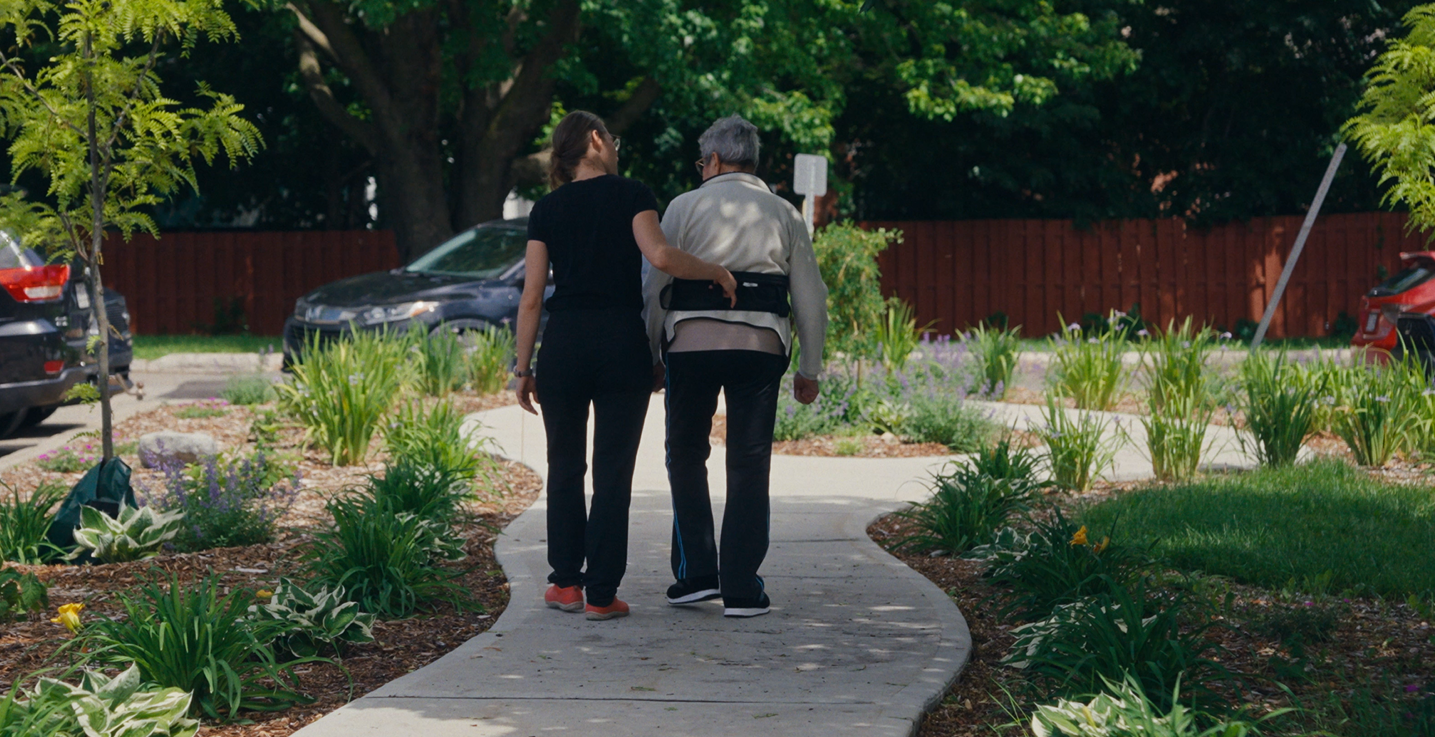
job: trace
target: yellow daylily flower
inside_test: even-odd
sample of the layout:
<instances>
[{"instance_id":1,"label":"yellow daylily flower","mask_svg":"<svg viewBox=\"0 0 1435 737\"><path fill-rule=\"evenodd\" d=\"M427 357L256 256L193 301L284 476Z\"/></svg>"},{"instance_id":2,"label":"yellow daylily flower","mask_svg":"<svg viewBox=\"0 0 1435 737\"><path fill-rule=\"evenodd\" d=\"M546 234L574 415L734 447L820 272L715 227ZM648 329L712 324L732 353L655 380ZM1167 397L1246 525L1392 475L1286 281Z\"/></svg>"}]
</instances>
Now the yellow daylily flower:
<instances>
[{"instance_id":1,"label":"yellow daylily flower","mask_svg":"<svg viewBox=\"0 0 1435 737\"><path fill-rule=\"evenodd\" d=\"M1093 550L1094 553L1099 554L1105 550L1109 545L1110 540L1109 536L1105 536L1101 542L1094 545Z\"/></svg>"},{"instance_id":2,"label":"yellow daylily flower","mask_svg":"<svg viewBox=\"0 0 1435 737\"><path fill-rule=\"evenodd\" d=\"M1087 527L1083 525L1073 536L1070 542L1070 545L1075 546L1088 544L1087 531Z\"/></svg>"},{"instance_id":3,"label":"yellow daylily flower","mask_svg":"<svg viewBox=\"0 0 1435 737\"><path fill-rule=\"evenodd\" d=\"M84 608L84 604L80 603L72 603L60 606L58 612L58 617L51 619L51 622L65 626L71 633L78 633L82 626L79 614Z\"/></svg>"},{"instance_id":4,"label":"yellow daylily flower","mask_svg":"<svg viewBox=\"0 0 1435 737\"><path fill-rule=\"evenodd\" d=\"M273 597L274 593L273 591L266 589L260 589L255 592L256 598L263 599L269 599Z\"/></svg>"}]
</instances>

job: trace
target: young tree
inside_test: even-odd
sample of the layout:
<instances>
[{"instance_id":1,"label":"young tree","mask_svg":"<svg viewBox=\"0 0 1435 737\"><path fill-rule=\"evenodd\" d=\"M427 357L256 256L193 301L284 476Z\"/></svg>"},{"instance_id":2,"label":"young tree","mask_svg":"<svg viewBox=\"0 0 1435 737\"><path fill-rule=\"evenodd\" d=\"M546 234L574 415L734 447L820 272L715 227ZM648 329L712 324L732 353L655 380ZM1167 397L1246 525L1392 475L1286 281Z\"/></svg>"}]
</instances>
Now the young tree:
<instances>
[{"instance_id":1,"label":"young tree","mask_svg":"<svg viewBox=\"0 0 1435 737\"><path fill-rule=\"evenodd\" d=\"M20 0L0 6L0 29L15 42L0 52L0 133L10 140L13 182L26 175L46 181L44 197L7 196L0 203L0 223L16 232L25 243L59 244L54 250L85 263L93 323L99 330L97 345L104 459L114 458L109 380L109 332L101 273L105 228L115 228L127 239L136 229L159 235L144 210L184 187L195 187L195 160L212 163L222 152L232 164L249 159L261 144L255 128L239 116L242 107L229 96L201 88L201 95L212 103L206 108L184 108L162 94L156 68L166 48L176 44L184 57L200 43L235 40L234 26L218 0L71 0L60 5L45 0ZM48 63L27 69L26 58L48 59Z\"/></svg>"},{"instance_id":2,"label":"young tree","mask_svg":"<svg viewBox=\"0 0 1435 737\"><path fill-rule=\"evenodd\" d=\"M1422 5L1411 10L1403 19L1409 35L1391 41L1368 75L1369 85L1360 104L1361 113L1347 122L1343 131L1375 168L1382 184L1392 183L1384 196L1385 205L1406 205L1411 212L1407 227L1429 232L1435 227L1435 5Z\"/></svg>"}]
</instances>

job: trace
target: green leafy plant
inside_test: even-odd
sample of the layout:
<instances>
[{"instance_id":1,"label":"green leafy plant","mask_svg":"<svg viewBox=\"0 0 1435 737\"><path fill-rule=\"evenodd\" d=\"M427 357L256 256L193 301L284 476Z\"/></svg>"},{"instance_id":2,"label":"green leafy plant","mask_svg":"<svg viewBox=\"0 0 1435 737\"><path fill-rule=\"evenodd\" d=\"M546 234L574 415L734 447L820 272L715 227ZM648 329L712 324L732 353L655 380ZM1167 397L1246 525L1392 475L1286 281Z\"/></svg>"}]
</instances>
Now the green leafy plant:
<instances>
[{"instance_id":1,"label":"green leafy plant","mask_svg":"<svg viewBox=\"0 0 1435 737\"><path fill-rule=\"evenodd\" d=\"M400 364L407 360L406 343L380 332L356 331L348 338L327 344L321 343L317 332L312 336L300 359L292 367L294 382L275 386L281 395L280 406L305 426L308 439L328 452L334 464L344 466L362 463L367 457L370 443L392 405L402 383Z\"/></svg>"},{"instance_id":2,"label":"green leafy plant","mask_svg":"<svg viewBox=\"0 0 1435 737\"><path fill-rule=\"evenodd\" d=\"M367 493L389 514L411 514L446 524L452 522L459 516L463 501L471 496L468 479L451 470L405 459L388 465L383 476L370 476L367 480Z\"/></svg>"},{"instance_id":3,"label":"green leafy plant","mask_svg":"<svg viewBox=\"0 0 1435 737\"><path fill-rule=\"evenodd\" d=\"M1209 402L1204 402L1200 398L1171 392L1158 404L1154 394L1149 396L1150 414L1141 418L1146 438L1149 455L1156 478L1165 481L1185 480L1195 476L1207 447L1206 439L1213 410Z\"/></svg>"},{"instance_id":4,"label":"green leafy plant","mask_svg":"<svg viewBox=\"0 0 1435 737\"><path fill-rule=\"evenodd\" d=\"M252 416L248 434L249 439L255 444L257 450L264 451L271 451L279 443L279 433L285 426L277 411L272 409L264 409L256 412ZM270 390L274 390L271 385Z\"/></svg>"},{"instance_id":5,"label":"green leafy plant","mask_svg":"<svg viewBox=\"0 0 1435 737\"><path fill-rule=\"evenodd\" d=\"M930 386L924 389L914 388L906 394L907 400L903 405L906 414L896 426L897 434L910 442L925 443L939 443L957 452L972 452L987 445L997 432L997 426L982 412L966 403L961 390L948 386Z\"/></svg>"},{"instance_id":6,"label":"green leafy plant","mask_svg":"<svg viewBox=\"0 0 1435 737\"><path fill-rule=\"evenodd\" d=\"M1118 682L1103 678L1105 689L1087 702L1059 699L1055 705L1038 705L1030 723L1030 730L1035 737L1245 737L1256 733L1251 725L1240 721L1220 722L1208 727L1203 726L1218 720L1182 705L1178 682L1170 697L1168 708L1162 708L1149 699L1139 680L1126 673Z\"/></svg>"},{"instance_id":7,"label":"green leafy plant","mask_svg":"<svg viewBox=\"0 0 1435 737\"><path fill-rule=\"evenodd\" d=\"M346 601L340 588L319 586L308 589L282 577L267 601L249 606L250 617L258 621L274 622L283 625L283 632L274 643L285 651L301 656L314 656L327 647L340 655L345 645L373 642L372 629L376 615L362 612L356 602Z\"/></svg>"},{"instance_id":8,"label":"green leafy plant","mask_svg":"<svg viewBox=\"0 0 1435 737\"><path fill-rule=\"evenodd\" d=\"M428 466L466 482L481 474L490 485L498 481L497 466L488 450L493 439L476 434L477 425L469 431L464 431L464 417L451 402L441 401L428 408L421 402L415 401L404 404L395 412L383 431L386 445L393 463L403 462Z\"/></svg>"},{"instance_id":9,"label":"green leafy plant","mask_svg":"<svg viewBox=\"0 0 1435 737\"><path fill-rule=\"evenodd\" d=\"M420 389L428 396L444 396L461 387L469 378L470 366L465 353L465 348L458 335L447 329L439 329L428 333L419 333L410 350L418 357L417 371Z\"/></svg>"},{"instance_id":10,"label":"green leafy plant","mask_svg":"<svg viewBox=\"0 0 1435 737\"><path fill-rule=\"evenodd\" d=\"M930 484L933 493L929 499L896 514L914 523L918 530L896 541L894 550L906 547L921 551L937 549L957 556L977 546L989 543L1014 514L1027 511L1042 486L1030 478L999 477L983 473L973 462L960 461L947 464L941 471L933 473Z\"/></svg>"},{"instance_id":11,"label":"green leafy plant","mask_svg":"<svg viewBox=\"0 0 1435 737\"><path fill-rule=\"evenodd\" d=\"M27 499L21 500L18 488L0 480L0 486L10 491L10 500L0 498L0 560L32 565L45 563L59 553L49 545L46 538L52 519L51 511L63 498L66 492L63 486L53 482L42 482Z\"/></svg>"},{"instance_id":12,"label":"green leafy plant","mask_svg":"<svg viewBox=\"0 0 1435 737\"><path fill-rule=\"evenodd\" d=\"M905 369L911 355L917 348L925 332L929 331L934 323L919 327L912 307L898 299L893 298L887 303L882 320L876 325L873 338L877 341L881 361L889 372L896 372Z\"/></svg>"},{"instance_id":13,"label":"green leafy plant","mask_svg":"<svg viewBox=\"0 0 1435 737\"><path fill-rule=\"evenodd\" d=\"M271 642L288 631L289 624L277 621L257 622L248 617L252 595L243 589L221 596L219 578L211 575L195 586L185 586L173 575L164 586L157 580L147 581L136 590L116 594L123 616L99 619L85 628L81 638L93 661L113 666L135 665L145 682L193 693L193 709L212 719L235 719L242 711L274 711L313 701L299 692L295 668L308 663L329 661L314 656L279 662Z\"/></svg>"},{"instance_id":14,"label":"green leafy plant","mask_svg":"<svg viewBox=\"0 0 1435 737\"><path fill-rule=\"evenodd\" d=\"M1410 439L1420 426L1420 414L1411 411L1417 391L1426 385L1420 368L1398 362L1388 367L1352 366L1341 371L1337 380L1341 386L1342 403L1336 407L1331 420L1331 429L1343 439L1359 466L1385 467L1395 454L1408 446Z\"/></svg>"},{"instance_id":15,"label":"green leafy plant","mask_svg":"<svg viewBox=\"0 0 1435 737\"><path fill-rule=\"evenodd\" d=\"M9 568L0 568L0 623L23 617L30 613L43 611L49 608L48 588L32 573L21 573Z\"/></svg>"},{"instance_id":16,"label":"green leafy plant","mask_svg":"<svg viewBox=\"0 0 1435 737\"><path fill-rule=\"evenodd\" d=\"M1148 400L1153 413L1175 403L1183 408L1198 407L1208 404L1212 392L1211 379L1207 366L1209 355L1215 349L1216 336L1209 327L1194 328L1192 320L1189 316L1178 327L1174 320L1168 323L1166 330L1153 337L1149 342L1146 381ZM1174 408L1173 414L1179 414L1181 408Z\"/></svg>"},{"instance_id":17,"label":"green leafy plant","mask_svg":"<svg viewBox=\"0 0 1435 737\"><path fill-rule=\"evenodd\" d=\"M439 564L463 559L462 539L455 538L444 524L410 513L391 513L374 497L360 495L333 499L327 506L333 520L332 526L316 533L314 541L304 554L312 585L343 589L346 600L358 603L363 611L387 618L402 618L442 600L462 609L477 606L456 579L460 573Z\"/></svg>"},{"instance_id":18,"label":"green leafy plant","mask_svg":"<svg viewBox=\"0 0 1435 737\"><path fill-rule=\"evenodd\" d=\"M986 574L994 585L1011 589L1014 593L1002 607L1003 616L1013 614L1028 620L1046 617L1056 606L1084 599L1105 590L1113 583L1125 585L1151 564L1145 551L1112 540L1116 525L1099 541L1091 540L1086 527L1068 520L1057 507L1047 517L1031 519L1031 529L1023 534L1010 527L1002 529L991 543L974 548L962 557L984 561L987 566Z\"/></svg>"},{"instance_id":19,"label":"green leafy plant","mask_svg":"<svg viewBox=\"0 0 1435 737\"><path fill-rule=\"evenodd\" d=\"M191 693L175 688L145 690L139 668L133 665L112 678L94 670L85 670L78 685L69 684L57 679L41 678L34 690L23 700L13 699L9 706L15 712L8 717L16 722L29 721L30 734L69 735L92 737L191 737L198 732L201 723L187 717L192 701ZM7 718L5 706L0 706L0 734L7 734L4 729Z\"/></svg>"},{"instance_id":20,"label":"green leafy plant","mask_svg":"<svg viewBox=\"0 0 1435 737\"><path fill-rule=\"evenodd\" d=\"M892 244L902 242L901 231L883 229L865 230L848 220L829 224L816 233L814 248L820 273L829 290L827 303L829 322L824 348L826 360L839 354L855 359L877 357L878 350L872 331L885 320L887 304L881 289L881 275L877 257Z\"/></svg>"},{"instance_id":21,"label":"green leafy plant","mask_svg":"<svg viewBox=\"0 0 1435 737\"><path fill-rule=\"evenodd\" d=\"M1084 411L1069 412L1049 398L1043 413L1044 424L1033 431L1047 445L1047 464L1056 486L1080 492L1087 492L1098 477L1112 465L1121 443L1121 434L1108 432L1113 424L1095 413Z\"/></svg>"},{"instance_id":22,"label":"green leafy plant","mask_svg":"<svg viewBox=\"0 0 1435 737\"><path fill-rule=\"evenodd\" d=\"M463 334L462 338L467 347L469 380L477 394L484 395L493 394L503 390L507 386L510 376L510 369L515 353L515 338L513 332L506 327L490 327L482 331L470 331Z\"/></svg>"},{"instance_id":23,"label":"green leafy plant","mask_svg":"<svg viewBox=\"0 0 1435 737\"><path fill-rule=\"evenodd\" d=\"M1048 379L1055 396L1072 398L1079 409L1098 410L1110 410L1119 400L1129 381L1129 371L1123 359L1128 343L1122 330L1113 328L1097 331L1092 337L1084 337L1078 326L1071 325L1058 336L1051 339L1052 356Z\"/></svg>"},{"instance_id":24,"label":"green leafy plant","mask_svg":"<svg viewBox=\"0 0 1435 737\"><path fill-rule=\"evenodd\" d=\"M75 530L74 536L77 547L66 559L73 560L87 555L103 563L127 562L152 557L158 553L161 545L173 539L180 532L185 516L183 512L161 512L152 507L136 508L122 505L115 519L95 508L86 506L81 508L81 526Z\"/></svg>"},{"instance_id":25,"label":"green leafy plant","mask_svg":"<svg viewBox=\"0 0 1435 737\"><path fill-rule=\"evenodd\" d=\"M997 479L1010 479L1036 483L1040 462L1039 457L1028 449L1014 444L1012 436L1008 435L1001 438L996 442L978 449L968 461L975 472Z\"/></svg>"},{"instance_id":26,"label":"green leafy plant","mask_svg":"<svg viewBox=\"0 0 1435 737\"><path fill-rule=\"evenodd\" d=\"M274 383L267 377L260 375L230 376L220 396L231 405L249 406L263 404L277 399L277 394L274 389Z\"/></svg>"},{"instance_id":27,"label":"green leafy plant","mask_svg":"<svg viewBox=\"0 0 1435 737\"><path fill-rule=\"evenodd\" d=\"M175 411L174 416L180 419L206 419L225 416L229 411L227 401L222 399L210 399L196 402L185 406Z\"/></svg>"},{"instance_id":28,"label":"green leafy plant","mask_svg":"<svg viewBox=\"0 0 1435 737\"><path fill-rule=\"evenodd\" d=\"M252 454L238 454L222 459L212 457L192 466L163 465L164 487L162 491L148 495L150 503L159 510L183 515L184 522L174 540L175 547L183 551L195 551L216 548L267 543L275 539L278 521L288 510L298 493L299 475L293 466L279 461L273 452L260 449Z\"/></svg>"},{"instance_id":29,"label":"green leafy plant","mask_svg":"<svg viewBox=\"0 0 1435 737\"><path fill-rule=\"evenodd\" d=\"M969 330L962 338L969 347L976 363L980 382L977 391L980 395L998 399L1004 398L1009 390L1019 355L1020 345L1020 327L1005 329L982 323Z\"/></svg>"},{"instance_id":30,"label":"green leafy plant","mask_svg":"<svg viewBox=\"0 0 1435 737\"><path fill-rule=\"evenodd\" d=\"M1130 587L1103 575L1104 583L1092 596L1056 606L1049 617L1013 628L1014 642L1003 663L1022 670L1024 676L1059 694L1086 694L1098 692L1104 681L1127 677L1138 681L1160 710L1171 710L1179 679L1184 679L1190 689L1186 697L1195 703L1221 704L1220 700L1204 686L1207 681L1226 674L1218 663L1204 656L1218 647L1204 636L1211 623L1182 626L1195 615L1194 602L1179 594L1167 600L1153 595L1140 583Z\"/></svg>"},{"instance_id":31,"label":"green leafy plant","mask_svg":"<svg viewBox=\"0 0 1435 737\"><path fill-rule=\"evenodd\" d=\"M1294 463L1306 438L1315 430L1318 416L1316 402L1321 390L1294 380L1296 372L1287 362L1284 353L1274 355L1263 351L1254 351L1242 362L1240 408L1244 416L1244 424L1238 435L1242 447L1262 465L1273 467L1290 465Z\"/></svg>"}]
</instances>

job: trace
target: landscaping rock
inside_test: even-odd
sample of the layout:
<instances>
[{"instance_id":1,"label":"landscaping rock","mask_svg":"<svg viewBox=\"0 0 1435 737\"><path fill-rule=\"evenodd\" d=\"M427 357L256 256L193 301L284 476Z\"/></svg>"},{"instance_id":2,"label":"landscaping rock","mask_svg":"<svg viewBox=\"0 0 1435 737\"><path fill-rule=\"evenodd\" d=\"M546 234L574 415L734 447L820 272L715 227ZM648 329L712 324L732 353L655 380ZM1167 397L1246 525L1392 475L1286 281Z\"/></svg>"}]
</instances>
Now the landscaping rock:
<instances>
[{"instance_id":1,"label":"landscaping rock","mask_svg":"<svg viewBox=\"0 0 1435 737\"><path fill-rule=\"evenodd\" d=\"M186 433L170 431L162 431L142 435L138 442L138 452L142 465L147 468L154 468L173 463L192 464L217 455L219 451L218 444L212 436L204 433Z\"/></svg>"}]
</instances>

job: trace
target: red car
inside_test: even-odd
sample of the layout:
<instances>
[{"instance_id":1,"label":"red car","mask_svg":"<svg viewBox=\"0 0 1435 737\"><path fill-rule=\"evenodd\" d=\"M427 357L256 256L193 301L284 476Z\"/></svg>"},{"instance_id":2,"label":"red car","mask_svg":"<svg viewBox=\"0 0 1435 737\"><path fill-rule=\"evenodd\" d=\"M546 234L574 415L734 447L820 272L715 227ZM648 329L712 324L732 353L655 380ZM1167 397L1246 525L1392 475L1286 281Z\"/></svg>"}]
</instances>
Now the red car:
<instances>
[{"instance_id":1,"label":"red car","mask_svg":"<svg viewBox=\"0 0 1435 737\"><path fill-rule=\"evenodd\" d=\"M1396 329L1398 317L1403 313L1410 313L1435 315L1435 251L1401 253L1402 269L1372 289L1362 298L1359 316L1360 326L1352 341L1353 347L1367 347L1394 353L1399 345L1399 334Z\"/></svg>"}]
</instances>

